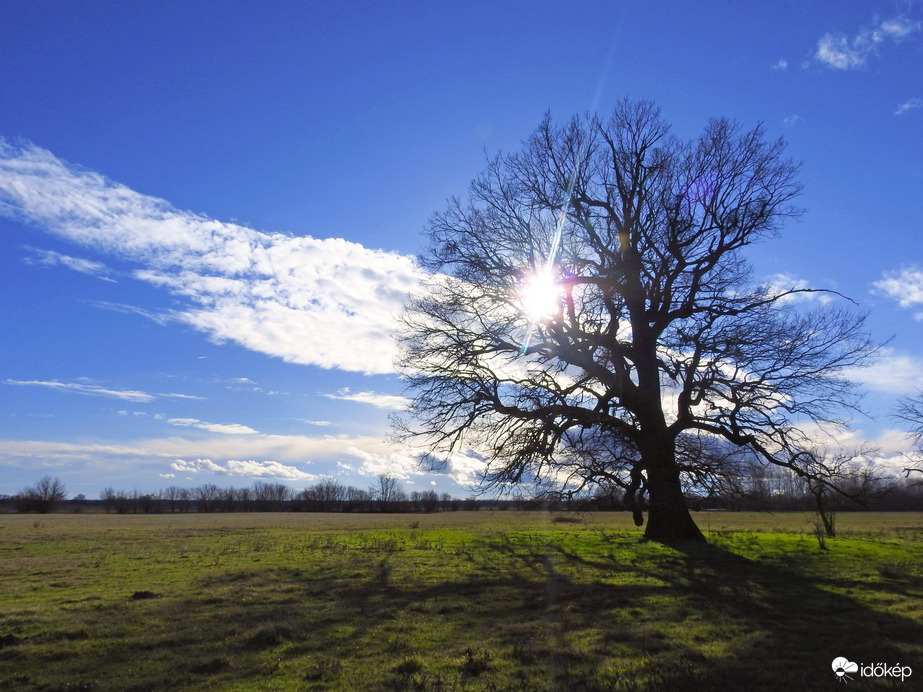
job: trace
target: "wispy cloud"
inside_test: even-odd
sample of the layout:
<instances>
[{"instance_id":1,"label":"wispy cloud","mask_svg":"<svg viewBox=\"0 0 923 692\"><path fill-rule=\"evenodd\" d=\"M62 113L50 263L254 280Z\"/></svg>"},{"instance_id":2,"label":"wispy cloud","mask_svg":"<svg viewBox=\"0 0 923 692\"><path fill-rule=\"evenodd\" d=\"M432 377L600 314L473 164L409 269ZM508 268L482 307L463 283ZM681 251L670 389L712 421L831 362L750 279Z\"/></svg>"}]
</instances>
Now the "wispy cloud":
<instances>
[{"instance_id":1,"label":"wispy cloud","mask_svg":"<svg viewBox=\"0 0 923 692\"><path fill-rule=\"evenodd\" d=\"M827 68L839 70L847 70L860 68L866 65L869 58L877 54L879 49L887 43L899 43L911 35L921 30L921 22L912 20L900 16L883 20L870 27L863 28L855 35L850 37L840 32L827 33L818 40L817 48L812 57L813 62Z\"/></svg>"},{"instance_id":2,"label":"wispy cloud","mask_svg":"<svg viewBox=\"0 0 923 692\"><path fill-rule=\"evenodd\" d=\"M897 301L901 308L913 308L923 304L923 269L915 265L911 265L895 271L885 273L882 279L872 284L875 292ZM916 319L923 319L923 313L916 313Z\"/></svg>"},{"instance_id":3,"label":"wispy cloud","mask_svg":"<svg viewBox=\"0 0 923 692\"><path fill-rule=\"evenodd\" d=\"M223 424L211 423L192 418L171 418L166 421L172 425L180 427L192 427L208 431L222 434L239 435L245 435L258 434L258 431L248 426L240 424Z\"/></svg>"},{"instance_id":4,"label":"wispy cloud","mask_svg":"<svg viewBox=\"0 0 923 692\"><path fill-rule=\"evenodd\" d=\"M137 315L153 321L161 325L165 325L172 321L176 321L176 318L170 313L160 313L154 312L135 306L105 301L90 301L90 304L103 309L126 314Z\"/></svg>"},{"instance_id":5,"label":"wispy cloud","mask_svg":"<svg viewBox=\"0 0 923 692\"><path fill-rule=\"evenodd\" d=\"M100 396L138 403L146 403L159 398L171 398L201 400L205 397L175 393L150 393L137 390L114 389L86 382L61 382L57 380L19 380L5 379L2 384L18 386L31 386L47 388L54 390L92 396Z\"/></svg>"},{"instance_id":6,"label":"wispy cloud","mask_svg":"<svg viewBox=\"0 0 923 692\"><path fill-rule=\"evenodd\" d=\"M204 458L225 460L245 458L254 459L272 459L291 464L320 460L334 460L348 454L347 450L358 449L376 453L385 453L392 450L383 439L371 436L336 436L264 435L214 435L193 439L177 436L150 438L131 441L108 442L100 441L83 443L56 441L0 439L0 463L8 463L17 458L43 458L55 461L93 461L114 460L120 465L133 461L138 463L154 461L160 463L177 459Z\"/></svg>"},{"instance_id":7,"label":"wispy cloud","mask_svg":"<svg viewBox=\"0 0 923 692\"><path fill-rule=\"evenodd\" d=\"M329 393L322 395L328 398L333 399L351 401L371 405L379 408L397 410L404 410L409 406L410 400L404 396L383 394L370 391L357 392L353 392L348 388L343 388L334 393Z\"/></svg>"},{"instance_id":8,"label":"wispy cloud","mask_svg":"<svg viewBox=\"0 0 923 692\"><path fill-rule=\"evenodd\" d=\"M367 373L393 372L395 318L408 292L418 284L420 274L412 257L368 248L343 239L270 234L173 208L164 200L143 195L98 174L72 166L35 145L13 146L0 138L0 214L28 223L75 243L135 264L134 278L162 288L186 300L186 305L169 316L194 327L218 342L232 341L252 350L293 362Z\"/></svg>"},{"instance_id":9,"label":"wispy cloud","mask_svg":"<svg viewBox=\"0 0 923 692\"><path fill-rule=\"evenodd\" d=\"M923 106L923 99L919 98L911 98L900 104L894 114L896 116L903 115L910 111L922 108Z\"/></svg>"},{"instance_id":10,"label":"wispy cloud","mask_svg":"<svg viewBox=\"0 0 923 692\"><path fill-rule=\"evenodd\" d=\"M36 263L49 267L62 266L77 272L115 283L114 279L109 276L110 270L102 263L83 258L79 258L48 250L41 249L29 246L23 248L33 255L26 258L26 263Z\"/></svg>"},{"instance_id":11,"label":"wispy cloud","mask_svg":"<svg viewBox=\"0 0 923 692\"><path fill-rule=\"evenodd\" d=\"M781 59L771 67L772 70L783 71L787 69L789 65L788 61L784 59Z\"/></svg>"},{"instance_id":12,"label":"wispy cloud","mask_svg":"<svg viewBox=\"0 0 923 692\"><path fill-rule=\"evenodd\" d=\"M93 396L101 396L139 403L151 402L155 399L155 395L136 390L125 390L113 389L91 384L70 382L31 380L27 381L6 379L2 382L7 385L41 387L61 391Z\"/></svg>"}]
</instances>

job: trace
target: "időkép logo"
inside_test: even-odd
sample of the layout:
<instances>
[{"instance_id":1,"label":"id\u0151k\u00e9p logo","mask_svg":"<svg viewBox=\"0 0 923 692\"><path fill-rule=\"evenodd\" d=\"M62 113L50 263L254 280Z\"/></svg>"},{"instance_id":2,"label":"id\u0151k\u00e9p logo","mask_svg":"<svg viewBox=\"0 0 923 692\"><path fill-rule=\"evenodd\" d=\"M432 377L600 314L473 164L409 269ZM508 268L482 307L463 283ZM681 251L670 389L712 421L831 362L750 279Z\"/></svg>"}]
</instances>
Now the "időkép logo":
<instances>
[{"instance_id":1,"label":"id\u0151k\u00e9p logo","mask_svg":"<svg viewBox=\"0 0 923 692\"><path fill-rule=\"evenodd\" d=\"M885 663L855 663L844 657L836 657L832 663L832 668L839 682L850 682L857 673L860 677L875 678L891 678L903 681L910 677L912 673L911 667L898 664L892 665Z\"/></svg>"}]
</instances>

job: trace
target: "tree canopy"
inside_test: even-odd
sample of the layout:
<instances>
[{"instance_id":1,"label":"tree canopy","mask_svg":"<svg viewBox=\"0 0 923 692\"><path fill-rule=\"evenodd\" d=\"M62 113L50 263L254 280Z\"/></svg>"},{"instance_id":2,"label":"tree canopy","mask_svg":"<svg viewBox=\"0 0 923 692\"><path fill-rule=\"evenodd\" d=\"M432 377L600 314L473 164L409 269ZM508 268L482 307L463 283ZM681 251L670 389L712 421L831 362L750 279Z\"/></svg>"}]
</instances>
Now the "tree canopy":
<instances>
[{"instance_id":1,"label":"tree canopy","mask_svg":"<svg viewBox=\"0 0 923 692\"><path fill-rule=\"evenodd\" d=\"M571 493L594 483L618 486L639 513L646 493L648 509L647 537L660 540L702 538L689 514L684 494L729 472L744 459L784 466L801 475L823 477L800 453L818 428L845 425L859 400L847 374L875 351L853 304L834 293L756 281L744 250L777 234L784 223L802 213L793 203L800 191L797 165L786 157L784 141L768 139L761 125L747 129L727 119L715 119L691 142L676 138L653 103L623 100L607 120L589 114L558 124L548 115L519 151L491 158L464 200L455 198L427 224L429 245L420 261L432 276L406 306L400 363L413 405L395 424L402 438L426 444L435 460L468 447L486 458L485 483L502 486L538 482Z\"/></svg>"}]
</instances>

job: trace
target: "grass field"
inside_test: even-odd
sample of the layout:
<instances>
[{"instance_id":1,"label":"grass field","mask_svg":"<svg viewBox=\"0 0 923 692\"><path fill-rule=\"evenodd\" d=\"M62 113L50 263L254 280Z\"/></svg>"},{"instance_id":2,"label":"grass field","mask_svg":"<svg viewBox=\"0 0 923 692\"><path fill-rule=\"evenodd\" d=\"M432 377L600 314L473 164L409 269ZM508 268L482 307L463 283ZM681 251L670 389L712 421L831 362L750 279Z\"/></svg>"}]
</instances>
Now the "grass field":
<instances>
[{"instance_id":1,"label":"grass field","mask_svg":"<svg viewBox=\"0 0 923 692\"><path fill-rule=\"evenodd\" d=\"M679 548L644 542L625 513L579 515L483 511L425 515L221 514L213 515L0 515L0 690L733 690L920 689L923 682L923 514L839 514L839 536L820 548L810 514L700 513L695 517L710 539L707 546ZM910 666L909 679L854 677L848 688L839 686L830 662L841 655L854 662Z\"/></svg>"}]
</instances>

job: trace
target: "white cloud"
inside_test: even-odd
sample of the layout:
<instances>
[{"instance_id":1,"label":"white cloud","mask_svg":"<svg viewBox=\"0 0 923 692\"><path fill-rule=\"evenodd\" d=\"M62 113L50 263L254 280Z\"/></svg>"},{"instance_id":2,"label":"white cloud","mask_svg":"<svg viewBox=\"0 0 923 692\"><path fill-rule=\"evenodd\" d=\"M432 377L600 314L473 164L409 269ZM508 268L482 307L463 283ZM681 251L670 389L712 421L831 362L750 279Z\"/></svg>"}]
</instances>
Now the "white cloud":
<instances>
[{"instance_id":1,"label":"white cloud","mask_svg":"<svg viewBox=\"0 0 923 692\"><path fill-rule=\"evenodd\" d=\"M286 465L276 461L233 460L229 460L226 465L227 470L230 475L236 475L252 477L263 477L268 476L288 480L295 480L314 481L318 476L299 470L296 466Z\"/></svg>"},{"instance_id":2,"label":"white cloud","mask_svg":"<svg viewBox=\"0 0 923 692\"><path fill-rule=\"evenodd\" d=\"M390 475L400 479L406 479L419 470L418 457L406 451L369 451L354 447L349 449L348 453L362 461L358 471L363 475L376 476L382 474Z\"/></svg>"},{"instance_id":3,"label":"white cloud","mask_svg":"<svg viewBox=\"0 0 923 692\"><path fill-rule=\"evenodd\" d=\"M321 435L315 436L254 434L235 436L215 434L201 439L168 437L119 442L98 441L81 443L52 441L0 439L0 467L31 465L83 467L91 468L102 477L125 472L130 467L136 470L144 468L161 477L196 473L258 477L271 476L285 480L313 480L335 468L369 477L384 473L407 479L427 474L429 469L419 463L424 450L392 444L382 436ZM485 464L483 457L470 450L455 453L444 459L446 465L438 471L465 487L474 485Z\"/></svg>"},{"instance_id":4,"label":"white cloud","mask_svg":"<svg viewBox=\"0 0 923 692\"><path fill-rule=\"evenodd\" d=\"M108 268L100 262L74 257L53 251L26 246L23 248L32 253L34 258L26 258L27 263L38 263L48 267L63 266L77 272L98 278L102 280L115 283L115 280L107 276L110 272Z\"/></svg>"},{"instance_id":5,"label":"white cloud","mask_svg":"<svg viewBox=\"0 0 923 692\"><path fill-rule=\"evenodd\" d=\"M898 353L891 349L882 349L879 357L872 365L852 370L846 375L851 379L864 385L870 389L900 395L911 394L917 391L923 390L923 360L911 356Z\"/></svg>"},{"instance_id":6,"label":"white cloud","mask_svg":"<svg viewBox=\"0 0 923 692\"><path fill-rule=\"evenodd\" d=\"M908 20L906 18L898 17L882 21L879 26L878 30L885 36L896 40L900 40L915 32L920 31L921 27L921 22Z\"/></svg>"},{"instance_id":7,"label":"white cloud","mask_svg":"<svg viewBox=\"0 0 923 692\"><path fill-rule=\"evenodd\" d=\"M789 291L805 291L784 297L782 301L817 301L824 305L834 300L831 293L816 289L812 289L808 281L785 273L777 273L767 277L766 281L771 292L776 295Z\"/></svg>"},{"instance_id":8,"label":"white cloud","mask_svg":"<svg viewBox=\"0 0 923 692\"><path fill-rule=\"evenodd\" d=\"M157 313L149 311L139 307L105 301L90 301L90 304L100 308L125 314L136 315L143 317L161 325L165 325L176 319L169 313Z\"/></svg>"},{"instance_id":9,"label":"white cloud","mask_svg":"<svg viewBox=\"0 0 923 692\"><path fill-rule=\"evenodd\" d=\"M899 116L905 114L910 111L923 107L923 99L919 98L911 98L899 105L894 114L895 116Z\"/></svg>"},{"instance_id":10,"label":"white cloud","mask_svg":"<svg viewBox=\"0 0 923 692\"><path fill-rule=\"evenodd\" d=\"M283 464L276 461L228 460L223 466L208 459L197 458L191 461L179 459L170 464L171 468L182 473L197 473L201 471L230 476L257 477L270 477L288 480L312 481L316 479L316 475L302 471L295 466ZM159 474L163 477L171 476L174 474Z\"/></svg>"},{"instance_id":11,"label":"white cloud","mask_svg":"<svg viewBox=\"0 0 923 692\"><path fill-rule=\"evenodd\" d=\"M818 42L817 50L814 57L816 61L835 69L846 70L865 64L868 50L852 47L846 36L839 34L825 34Z\"/></svg>"},{"instance_id":12,"label":"white cloud","mask_svg":"<svg viewBox=\"0 0 923 692\"><path fill-rule=\"evenodd\" d=\"M446 471L453 480L460 485L472 487L476 486L486 469L487 464L483 456L470 450L451 454L446 461Z\"/></svg>"},{"instance_id":13,"label":"white cloud","mask_svg":"<svg viewBox=\"0 0 923 692\"><path fill-rule=\"evenodd\" d=\"M784 59L781 59L770 68L773 70L786 70L788 67L788 61Z\"/></svg>"},{"instance_id":14,"label":"white cloud","mask_svg":"<svg viewBox=\"0 0 923 692\"><path fill-rule=\"evenodd\" d=\"M6 379L2 384L20 386L35 386L60 391L92 396L101 396L139 403L146 403L159 398L174 398L202 400L204 397L174 393L149 393L137 390L112 389L85 382L62 382L55 380L46 381L38 380L27 381Z\"/></svg>"},{"instance_id":15,"label":"white cloud","mask_svg":"<svg viewBox=\"0 0 923 692\"><path fill-rule=\"evenodd\" d=\"M169 465L171 468L182 473L197 473L200 471L205 471L215 473L223 473L224 469L220 466L216 464L209 459L195 459L191 461L186 461L182 459L178 459Z\"/></svg>"},{"instance_id":16,"label":"white cloud","mask_svg":"<svg viewBox=\"0 0 923 692\"><path fill-rule=\"evenodd\" d=\"M290 466L345 461L350 457L361 460L382 458L401 451L382 437L368 436L328 435L316 436L255 434L245 435L229 435L215 434L201 439L189 439L182 437L166 437L117 442L98 441L77 443L73 442L0 439L0 465L15 464L39 460L53 464L67 463L71 465L81 463L108 466L122 470L129 463L159 465L180 460L198 459L220 460L223 470L229 460L270 460Z\"/></svg>"},{"instance_id":17,"label":"white cloud","mask_svg":"<svg viewBox=\"0 0 923 692\"><path fill-rule=\"evenodd\" d=\"M349 454L359 459L361 463L357 469L358 474L374 477L384 474L412 483L411 478L421 474L421 459L424 455L424 449L403 448L395 450L368 450L354 447L347 450ZM456 452L439 460L439 472L444 474L463 487L473 488L477 483L486 466L483 457L470 450L463 452ZM346 464L340 464L343 468L350 469Z\"/></svg>"},{"instance_id":18,"label":"white cloud","mask_svg":"<svg viewBox=\"0 0 923 692\"><path fill-rule=\"evenodd\" d=\"M181 427L193 427L211 432L223 434L242 435L258 434L258 431L245 425L239 424L222 424L210 423L191 418L174 418L166 420L169 424Z\"/></svg>"},{"instance_id":19,"label":"white cloud","mask_svg":"<svg viewBox=\"0 0 923 692\"><path fill-rule=\"evenodd\" d=\"M873 284L874 291L898 302L899 306L903 308L911 308L918 305L923 305L923 271L917 265L911 265L895 271L885 273L882 279ZM923 319L923 315L917 314L916 319Z\"/></svg>"},{"instance_id":20,"label":"white cloud","mask_svg":"<svg viewBox=\"0 0 923 692\"><path fill-rule=\"evenodd\" d=\"M323 396L333 399L352 401L371 405L379 408L397 410L403 410L407 409L410 403L410 399L397 395L393 395L381 394L370 391L358 392L351 392L349 388L343 388L334 394L324 394Z\"/></svg>"},{"instance_id":21,"label":"white cloud","mask_svg":"<svg viewBox=\"0 0 923 692\"><path fill-rule=\"evenodd\" d=\"M186 306L170 314L169 318L189 324L219 343L228 341L291 362L368 373L393 372L395 318L408 292L418 284L420 274L412 257L376 250L338 238L297 237L266 233L175 209L163 200L139 194L98 174L67 165L47 151L31 145L15 147L0 139L0 214L30 223L75 243L138 264L133 276L187 300Z\"/></svg>"},{"instance_id":22,"label":"white cloud","mask_svg":"<svg viewBox=\"0 0 923 692\"><path fill-rule=\"evenodd\" d=\"M784 118L783 117L783 122L786 126L793 127L804 120L804 118L797 114L793 114Z\"/></svg>"},{"instance_id":23,"label":"white cloud","mask_svg":"<svg viewBox=\"0 0 923 692\"><path fill-rule=\"evenodd\" d=\"M196 395L192 395L173 393L159 393L155 396L165 398L174 398L192 400L205 400L206 397Z\"/></svg>"},{"instance_id":24,"label":"white cloud","mask_svg":"<svg viewBox=\"0 0 923 692\"><path fill-rule=\"evenodd\" d=\"M140 403L153 401L157 397L148 393L136 390L122 390L110 389L96 385L83 383L70 383L55 381L41 381L37 380L23 381L6 379L2 382L7 385L26 386L35 386L86 395L107 397Z\"/></svg>"},{"instance_id":25,"label":"white cloud","mask_svg":"<svg viewBox=\"0 0 923 692\"><path fill-rule=\"evenodd\" d=\"M884 20L871 27L865 27L851 38L842 33L827 33L819 39L816 51L813 56L815 62L832 69L845 70L860 68L866 64L870 56L877 54L879 48L887 42L898 43L921 29L921 22L908 20L902 16Z\"/></svg>"}]
</instances>

